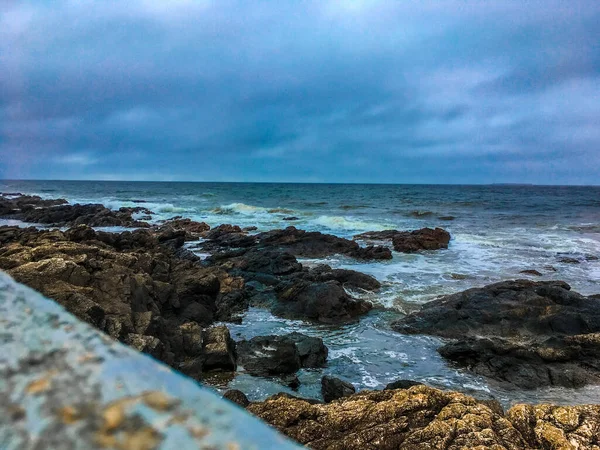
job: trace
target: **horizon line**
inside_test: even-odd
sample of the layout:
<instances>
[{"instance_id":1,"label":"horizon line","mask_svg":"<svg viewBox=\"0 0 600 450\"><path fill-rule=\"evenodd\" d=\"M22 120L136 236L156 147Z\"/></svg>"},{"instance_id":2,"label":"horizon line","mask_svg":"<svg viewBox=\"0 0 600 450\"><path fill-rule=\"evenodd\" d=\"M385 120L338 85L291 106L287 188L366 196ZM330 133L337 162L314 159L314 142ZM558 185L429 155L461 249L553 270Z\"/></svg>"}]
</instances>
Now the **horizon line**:
<instances>
[{"instance_id":1,"label":"horizon line","mask_svg":"<svg viewBox=\"0 0 600 450\"><path fill-rule=\"evenodd\" d=\"M115 183L176 183L221 184L270 184L325 185L369 185L392 186L397 185L446 186L490 186L523 187L600 187L600 184L542 184L522 182L469 183L432 183L384 182L380 183L374 182L337 182L315 181L213 181L183 180L131 180L121 179L117 180L97 179L45 179L26 178L22 179L0 179L0 182L92 182Z\"/></svg>"}]
</instances>

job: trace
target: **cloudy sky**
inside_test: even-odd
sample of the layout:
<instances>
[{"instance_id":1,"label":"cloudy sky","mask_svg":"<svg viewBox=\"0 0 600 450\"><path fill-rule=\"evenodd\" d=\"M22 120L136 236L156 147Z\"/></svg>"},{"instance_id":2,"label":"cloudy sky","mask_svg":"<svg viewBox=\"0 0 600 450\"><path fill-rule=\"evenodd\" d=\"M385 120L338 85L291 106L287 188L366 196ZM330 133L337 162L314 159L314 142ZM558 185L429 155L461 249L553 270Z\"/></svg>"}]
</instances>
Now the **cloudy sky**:
<instances>
[{"instance_id":1,"label":"cloudy sky","mask_svg":"<svg viewBox=\"0 0 600 450\"><path fill-rule=\"evenodd\" d=\"M471 0L341 1L117 0L38 1L2 0L0 4L0 178L239 181L442 183L478 183L515 182L549 184L600 184L600 2L591 0L490 1Z\"/></svg>"}]
</instances>

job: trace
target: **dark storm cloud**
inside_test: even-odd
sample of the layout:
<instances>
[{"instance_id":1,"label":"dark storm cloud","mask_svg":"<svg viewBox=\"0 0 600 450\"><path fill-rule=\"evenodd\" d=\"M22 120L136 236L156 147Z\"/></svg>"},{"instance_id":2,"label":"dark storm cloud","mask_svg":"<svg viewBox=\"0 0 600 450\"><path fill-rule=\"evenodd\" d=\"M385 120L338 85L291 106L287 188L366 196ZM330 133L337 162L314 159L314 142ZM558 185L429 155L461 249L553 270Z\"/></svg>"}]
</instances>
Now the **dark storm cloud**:
<instances>
[{"instance_id":1,"label":"dark storm cloud","mask_svg":"<svg viewBox=\"0 0 600 450\"><path fill-rule=\"evenodd\" d=\"M300 2L177 1L139 0L127 1L2 2L0 12L0 177L63 178L374 182L471 182L600 183L600 133L597 124L600 120L600 4L587 1L474 2L470 1L369 2L360 0Z\"/></svg>"}]
</instances>

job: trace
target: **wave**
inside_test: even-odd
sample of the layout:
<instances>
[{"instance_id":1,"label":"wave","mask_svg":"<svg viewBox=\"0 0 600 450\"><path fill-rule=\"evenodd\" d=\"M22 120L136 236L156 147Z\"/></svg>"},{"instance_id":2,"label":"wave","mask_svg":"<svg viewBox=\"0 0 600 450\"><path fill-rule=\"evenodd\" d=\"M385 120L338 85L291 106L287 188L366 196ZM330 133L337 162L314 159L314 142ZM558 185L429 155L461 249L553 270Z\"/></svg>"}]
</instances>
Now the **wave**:
<instances>
[{"instance_id":1,"label":"wave","mask_svg":"<svg viewBox=\"0 0 600 450\"><path fill-rule=\"evenodd\" d=\"M319 217L310 221L311 224L334 230L351 231L381 231L387 229L392 229L393 227L387 224L362 220L341 216L319 216Z\"/></svg>"},{"instance_id":2,"label":"wave","mask_svg":"<svg viewBox=\"0 0 600 450\"><path fill-rule=\"evenodd\" d=\"M250 215L258 213L266 213L268 212L267 208L244 204L245 203L232 203L228 205L222 205L211 210L211 213L221 215L236 215L234 214Z\"/></svg>"}]
</instances>

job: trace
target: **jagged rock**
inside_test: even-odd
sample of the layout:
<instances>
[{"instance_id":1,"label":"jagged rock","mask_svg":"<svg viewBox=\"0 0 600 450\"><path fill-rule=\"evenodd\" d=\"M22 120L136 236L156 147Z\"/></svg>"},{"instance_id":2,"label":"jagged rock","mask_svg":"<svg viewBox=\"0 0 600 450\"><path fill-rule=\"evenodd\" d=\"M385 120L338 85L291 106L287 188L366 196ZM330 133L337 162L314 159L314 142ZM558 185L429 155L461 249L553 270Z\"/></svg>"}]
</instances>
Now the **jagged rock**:
<instances>
[{"instance_id":1,"label":"jagged rock","mask_svg":"<svg viewBox=\"0 0 600 450\"><path fill-rule=\"evenodd\" d=\"M310 337L301 333L294 332L286 335L278 336L258 336L248 340L239 341L238 345L239 361L246 371L253 375L262 376L285 375L294 373L301 368L313 368L325 366L328 350L321 338Z\"/></svg>"},{"instance_id":2,"label":"jagged rock","mask_svg":"<svg viewBox=\"0 0 600 450\"><path fill-rule=\"evenodd\" d=\"M203 347L202 351L203 357L203 370L206 371L214 370L235 371L237 367L237 363L236 344L231 337L228 328L222 325L209 328L203 331Z\"/></svg>"},{"instance_id":3,"label":"jagged rock","mask_svg":"<svg viewBox=\"0 0 600 450\"><path fill-rule=\"evenodd\" d=\"M322 281L324 282L334 280L340 282L341 284L350 288L358 288L370 291L376 291L382 286L374 277L360 272L346 269L333 269L327 265L319 265L311 270L309 274L314 275L316 281Z\"/></svg>"},{"instance_id":4,"label":"jagged rock","mask_svg":"<svg viewBox=\"0 0 600 450\"><path fill-rule=\"evenodd\" d=\"M223 398L224 398L234 403L243 408L246 408L250 402L247 397L242 391L234 389L230 389L223 394Z\"/></svg>"},{"instance_id":5,"label":"jagged rock","mask_svg":"<svg viewBox=\"0 0 600 450\"><path fill-rule=\"evenodd\" d=\"M240 341L237 345L239 362L249 374L259 376L271 376L292 374L299 370L301 366L300 356L297 348L294 342L281 336L259 336L246 341Z\"/></svg>"},{"instance_id":6,"label":"jagged rock","mask_svg":"<svg viewBox=\"0 0 600 450\"><path fill-rule=\"evenodd\" d=\"M440 353L447 358L469 368L479 374L527 388L553 385L571 387L577 387L590 383L600 383L600 304L598 300L572 292L569 285L561 281L541 282L519 280L499 283L440 298L424 305L421 310L396 322L391 326L398 332L413 334L431 334L459 340L440 347Z\"/></svg>"},{"instance_id":7,"label":"jagged rock","mask_svg":"<svg viewBox=\"0 0 600 450\"><path fill-rule=\"evenodd\" d=\"M130 208L122 208L117 211L111 210L100 204L79 204L69 205L64 199L44 200L36 196L22 196L17 198L2 196L0 200L0 217L20 220L26 222L48 224L58 226L73 226L84 224L89 226L100 227L120 226L125 227L150 227L148 223L133 219L132 214L138 213L153 214L147 209L142 207Z\"/></svg>"},{"instance_id":8,"label":"jagged rock","mask_svg":"<svg viewBox=\"0 0 600 450\"><path fill-rule=\"evenodd\" d=\"M317 258L337 254L341 254L360 259L392 259L390 250L382 247L361 248L356 242L335 236L318 232L307 232L291 226L281 230L274 230L256 235L256 238L261 246L279 249L300 257Z\"/></svg>"},{"instance_id":9,"label":"jagged rock","mask_svg":"<svg viewBox=\"0 0 600 450\"><path fill-rule=\"evenodd\" d=\"M201 371L203 358L199 349L203 344L198 332L199 326L208 326L215 320L225 320L234 314L233 300L244 298L244 279L233 277L217 267L204 267L192 260L180 259L169 244L174 239L161 240L160 235L148 230L118 233L98 232L87 226L82 225L63 232L56 230L15 229L11 227L0 227L0 269L6 270L16 279L38 290L58 302L75 315L110 335L179 369L192 376L197 376ZM206 368L212 368L210 361L204 361ZM244 303L240 302L234 308L243 308Z\"/></svg>"},{"instance_id":10,"label":"jagged rock","mask_svg":"<svg viewBox=\"0 0 600 450\"><path fill-rule=\"evenodd\" d=\"M536 276L542 276L542 273L537 270L533 269L527 269L519 272L519 273L524 274Z\"/></svg>"},{"instance_id":11,"label":"jagged rock","mask_svg":"<svg viewBox=\"0 0 600 450\"><path fill-rule=\"evenodd\" d=\"M316 449L368 449L379 450L406 449L435 449L454 450L486 448L516 450L526 450L532 448L517 428L508 420L473 398L456 392L445 392L425 386L415 386L409 389L388 390L373 392L366 391L336 400L327 404L312 404L300 399L281 396L258 403L251 403L247 409L288 436L309 447ZM596 430L599 422L597 416L591 429Z\"/></svg>"},{"instance_id":12,"label":"jagged rock","mask_svg":"<svg viewBox=\"0 0 600 450\"><path fill-rule=\"evenodd\" d=\"M318 283L301 280L297 280L282 288L277 295L278 301L272 310L275 315L292 318L303 318L324 323L332 323L348 321L366 313L373 307L370 302L354 299L348 295L339 282L333 281Z\"/></svg>"},{"instance_id":13,"label":"jagged rock","mask_svg":"<svg viewBox=\"0 0 600 450\"><path fill-rule=\"evenodd\" d=\"M386 385L385 390L402 389L407 389L411 387L416 386L425 385L422 383L410 380L397 380L395 381L390 383Z\"/></svg>"},{"instance_id":14,"label":"jagged rock","mask_svg":"<svg viewBox=\"0 0 600 450\"><path fill-rule=\"evenodd\" d=\"M450 234L446 231L440 228L430 229L432 228L423 228L418 230L410 231L387 230L376 232L367 232L354 236L355 239L368 241L391 240L395 251L399 252L412 253L424 250L434 250L448 248L448 244L451 238Z\"/></svg>"},{"instance_id":15,"label":"jagged rock","mask_svg":"<svg viewBox=\"0 0 600 450\"><path fill-rule=\"evenodd\" d=\"M175 217L164 222L158 230L161 231L167 229L172 229L176 231L185 231L185 240L188 241L196 240L203 236L203 234L210 230L210 226L203 222L194 221L188 218Z\"/></svg>"},{"instance_id":16,"label":"jagged rock","mask_svg":"<svg viewBox=\"0 0 600 450\"><path fill-rule=\"evenodd\" d=\"M347 382L335 377L327 376L327 375L322 377L321 382L321 393L324 400L327 403L340 398L349 396L355 393L356 391L355 387L351 383Z\"/></svg>"}]
</instances>

